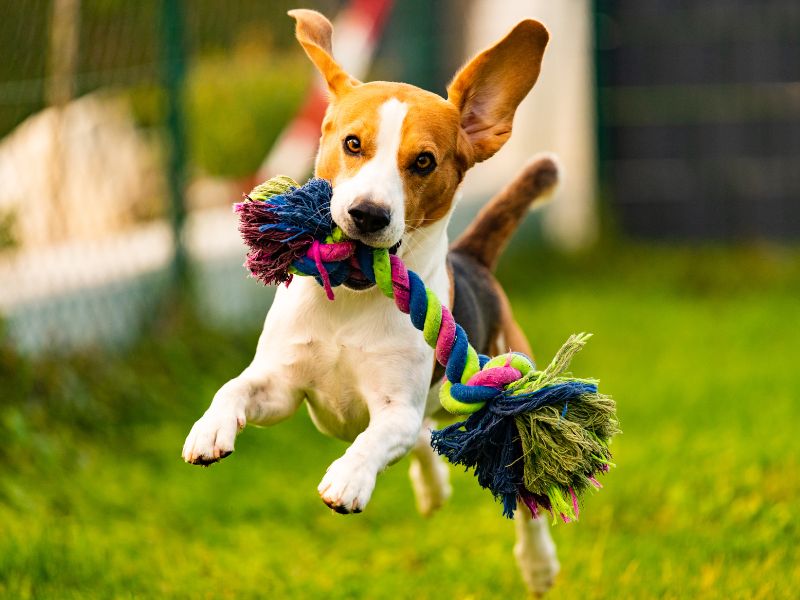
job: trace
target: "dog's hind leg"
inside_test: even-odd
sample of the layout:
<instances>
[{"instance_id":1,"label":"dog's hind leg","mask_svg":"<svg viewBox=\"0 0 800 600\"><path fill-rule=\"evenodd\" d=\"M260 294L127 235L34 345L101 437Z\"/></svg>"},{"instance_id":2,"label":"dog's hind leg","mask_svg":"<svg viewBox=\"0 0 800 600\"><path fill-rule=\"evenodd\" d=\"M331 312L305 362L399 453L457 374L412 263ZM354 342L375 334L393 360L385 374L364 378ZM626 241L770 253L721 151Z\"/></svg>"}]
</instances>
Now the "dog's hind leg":
<instances>
[{"instance_id":1,"label":"dog's hind leg","mask_svg":"<svg viewBox=\"0 0 800 600\"><path fill-rule=\"evenodd\" d=\"M549 527L544 516L533 519L525 505L519 503L514 519L517 533L517 539L514 549L514 553L523 579L530 592L537 594L545 594L552 586L560 568L557 558L555 545L550 535Z\"/></svg>"},{"instance_id":2,"label":"dog's hind leg","mask_svg":"<svg viewBox=\"0 0 800 600\"><path fill-rule=\"evenodd\" d=\"M533 519L527 507L519 503L515 516L517 539L514 549L514 554L524 581L529 590L535 594L543 594L552 586L560 568L554 543L550 534L549 527L544 516ZM527 339L522 330L513 317L509 301L499 286L497 288L501 302L501 314L500 333L493 349L493 353L517 351L533 356Z\"/></svg>"},{"instance_id":3,"label":"dog's hind leg","mask_svg":"<svg viewBox=\"0 0 800 600\"><path fill-rule=\"evenodd\" d=\"M424 423L416 444L412 450L409 472L418 510L424 516L429 516L444 504L449 499L452 490L449 481L449 470L443 459L431 448L431 430L436 424L432 421L427 419Z\"/></svg>"}]
</instances>

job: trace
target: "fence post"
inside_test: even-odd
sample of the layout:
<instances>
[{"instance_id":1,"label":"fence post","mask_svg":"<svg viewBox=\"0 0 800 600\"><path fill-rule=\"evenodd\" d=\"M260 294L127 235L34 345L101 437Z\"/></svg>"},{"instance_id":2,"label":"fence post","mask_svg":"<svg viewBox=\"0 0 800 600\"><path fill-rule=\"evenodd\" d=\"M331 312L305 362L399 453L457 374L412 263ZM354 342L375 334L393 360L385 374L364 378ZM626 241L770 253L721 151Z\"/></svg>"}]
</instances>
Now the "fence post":
<instances>
[{"instance_id":1,"label":"fence post","mask_svg":"<svg viewBox=\"0 0 800 600\"><path fill-rule=\"evenodd\" d=\"M186 145L184 115L184 88L186 68L186 49L184 43L184 20L182 0L162 0L162 77L167 100L166 130L167 138L167 180L169 200L169 212L173 235L174 253L172 265L172 283L178 287L185 281L187 274L187 260L183 232L186 215L186 209L184 199L184 190L186 179Z\"/></svg>"},{"instance_id":2,"label":"fence post","mask_svg":"<svg viewBox=\"0 0 800 600\"><path fill-rule=\"evenodd\" d=\"M405 0L395 3L393 18L394 31L390 33L396 43L401 61L398 79L436 93L443 94L445 82L441 81L442 46L441 33L452 34L452 32L442 29L443 24L440 14L442 10L442 0L436 0L432 2L424 0ZM425 14L425 18L418 17Z\"/></svg>"},{"instance_id":3,"label":"fence post","mask_svg":"<svg viewBox=\"0 0 800 600\"><path fill-rule=\"evenodd\" d=\"M53 119L51 153L45 160L49 161L49 182L51 207L57 212L64 210L64 198L63 183L65 176L65 164L66 152L64 136L65 132L65 110L67 105L75 96L76 91L75 78L78 54L80 19L80 0L55 0L52 5L49 38L49 58L45 97L47 103L52 109ZM62 239L68 235L68 228L61 220L50 222L50 231L47 232L51 239Z\"/></svg>"}]
</instances>

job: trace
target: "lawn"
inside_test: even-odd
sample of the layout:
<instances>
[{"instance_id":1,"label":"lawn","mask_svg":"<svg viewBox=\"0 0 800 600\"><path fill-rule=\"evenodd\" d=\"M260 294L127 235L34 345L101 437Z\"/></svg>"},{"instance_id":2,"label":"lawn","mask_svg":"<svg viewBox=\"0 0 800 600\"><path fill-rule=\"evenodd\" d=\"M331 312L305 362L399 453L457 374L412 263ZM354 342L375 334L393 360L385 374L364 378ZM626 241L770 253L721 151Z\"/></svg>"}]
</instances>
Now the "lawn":
<instances>
[{"instance_id":1,"label":"lawn","mask_svg":"<svg viewBox=\"0 0 800 600\"><path fill-rule=\"evenodd\" d=\"M0 460L0 596L11 598L476 598L525 597L511 554L513 526L469 474L453 470L455 494L448 507L428 520L416 515L404 460L381 475L374 497L363 515L335 515L320 502L315 488L326 467L346 446L317 433L304 412L272 430L247 429L238 440L236 454L206 470L186 465L178 458L183 438L219 385L243 367L253 352L257 331L242 336L200 326L187 310L158 322L152 334L121 355L60 358L31 364L7 350L0 351ZM540 361L546 361L572 331L593 331L596 336L572 364L575 374L600 377L602 390L615 396L624 433L612 445L618 467L604 478L605 488L588 499L579 522L553 528L563 569L551 598L791 598L800 586L800 475L799 404L800 253L772 248L696 249L619 245L569 259L539 250L511 252L500 273Z\"/></svg>"}]
</instances>

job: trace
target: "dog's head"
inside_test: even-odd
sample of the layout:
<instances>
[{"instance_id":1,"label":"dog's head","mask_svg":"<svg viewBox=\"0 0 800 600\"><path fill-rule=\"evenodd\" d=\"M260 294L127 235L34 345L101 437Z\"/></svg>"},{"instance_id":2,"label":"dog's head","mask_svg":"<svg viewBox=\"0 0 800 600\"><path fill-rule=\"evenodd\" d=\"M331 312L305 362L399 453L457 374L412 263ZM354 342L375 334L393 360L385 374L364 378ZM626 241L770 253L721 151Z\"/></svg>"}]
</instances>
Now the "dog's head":
<instances>
[{"instance_id":1,"label":"dog's head","mask_svg":"<svg viewBox=\"0 0 800 600\"><path fill-rule=\"evenodd\" d=\"M296 37L325 80L330 93L330 103L323 122L320 147L316 162L316 175L329 180L333 184L332 217L345 234L375 247L394 247L406 233L439 221L449 213L455 192L465 173L471 166L492 156L510 137L515 109L537 80L549 33L535 20L521 21L501 40L475 57L458 72L449 86L447 99L408 84L384 82L361 83L344 71L331 55L332 25L324 16L314 11L301 9L288 13L297 20Z\"/></svg>"}]
</instances>

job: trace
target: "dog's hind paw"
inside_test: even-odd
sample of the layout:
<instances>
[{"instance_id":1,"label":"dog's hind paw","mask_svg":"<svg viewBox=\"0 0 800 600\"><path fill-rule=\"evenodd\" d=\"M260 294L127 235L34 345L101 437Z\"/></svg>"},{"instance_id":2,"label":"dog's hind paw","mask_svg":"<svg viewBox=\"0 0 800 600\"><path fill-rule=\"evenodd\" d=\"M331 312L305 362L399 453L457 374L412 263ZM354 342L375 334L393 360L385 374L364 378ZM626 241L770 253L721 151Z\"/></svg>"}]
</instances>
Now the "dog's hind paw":
<instances>
[{"instance_id":1,"label":"dog's hind paw","mask_svg":"<svg viewBox=\"0 0 800 600\"><path fill-rule=\"evenodd\" d=\"M513 550L523 579L530 593L536 596L540 596L546 593L554 585L556 577L560 570L560 565L555 553L554 547L543 553L533 552L522 544L518 543Z\"/></svg>"},{"instance_id":2,"label":"dog's hind paw","mask_svg":"<svg viewBox=\"0 0 800 600\"><path fill-rule=\"evenodd\" d=\"M418 511L423 517L428 517L445 504L452 494L452 490L449 480L449 472L447 466L437 456L429 463L425 463L413 458L410 465L409 472Z\"/></svg>"},{"instance_id":3,"label":"dog's hind paw","mask_svg":"<svg viewBox=\"0 0 800 600\"><path fill-rule=\"evenodd\" d=\"M207 466L224 458L233 452L235 437L245 424L245 419L243 415L239 416L209 410L195 423L187 437L182 450L182 456L185 462L198 465Z\"/></svg>"},{"instance_id":4,"label":"dog's hind paw","mask_svg":"<svg viewBox=\"0 0 800 600\"><path fill-rule=\"evenodd\" d=\"M323 501L327 505L339 514L361 513L369 501L374 488L377 474L367 466L344 455L331 464L318 487L318 491Z\"/></svg>"}]
</instances>

